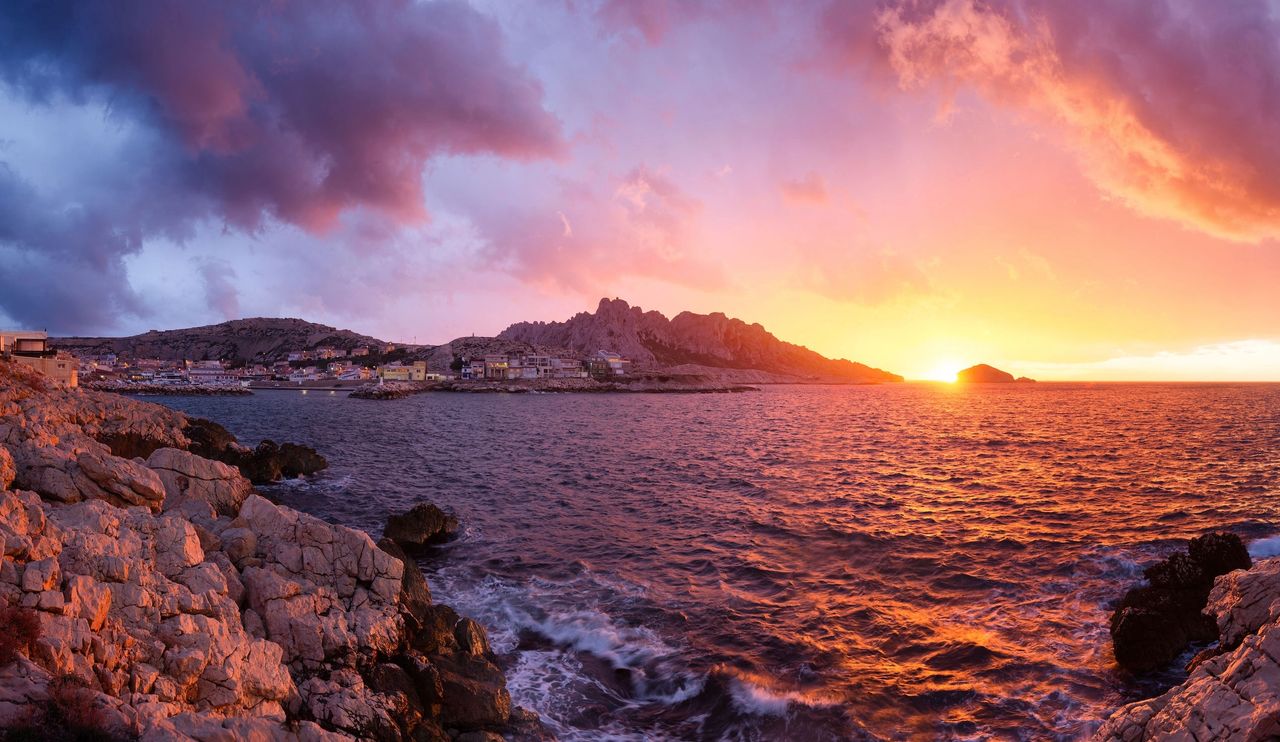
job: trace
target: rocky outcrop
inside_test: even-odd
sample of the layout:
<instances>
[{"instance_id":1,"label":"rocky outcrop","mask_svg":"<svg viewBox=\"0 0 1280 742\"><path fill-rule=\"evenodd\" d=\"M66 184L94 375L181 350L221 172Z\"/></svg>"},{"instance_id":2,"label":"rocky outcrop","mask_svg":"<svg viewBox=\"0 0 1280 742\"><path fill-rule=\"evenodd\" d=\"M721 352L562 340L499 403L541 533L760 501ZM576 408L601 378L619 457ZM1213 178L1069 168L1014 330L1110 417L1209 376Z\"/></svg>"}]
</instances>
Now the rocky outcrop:
<instances>
[{"instance_id":1,"label":"rocky outcrop","mask_svg":"<svg viewBox=\"0 0 1280 742\"><path fill-rule=\"evenodd\" d=\"M152 453L146 462L147 466L158 475L164 489L164 510L177 508L189 501L194 500L207 505L220 515L235 515L252 492L252 485L235 467L200 457L187 451L174 448L162 448Z\"/></svg>"},{"instance_id":2,"label":"rocky outcrop","mask_svg":"<svg viewBox=\"0 0 1280 742\"><path fill-rule=\"evenodd\" d=\"M443 543L456 537L459 531L459 524L456 517L443 511L432 503L419 503L404 513L389 515L382 535L405 550L420 549L433 544Z\"/></svg>"},{"instance_id":3,"label":"rocky outcrop","mask_svg":"<svg viewBox=\"0 0 1280 742\"><path fill-rule=\"evenodd\" d=\"M196 418L188 418L182 431L188 439L188 450L201 457L221 462L238 468L242 474L255 484L275 483L283 479L309 475L327 468L326 459L310 447L290 443L278 444L270 440L264 440L256 448L250 448L239 443L234 436L222 426L212 421Z\"/></svg>"},{"instance_id":4,"label":"rocky outcrop","mask_svg":"<svg viewBox=\"0 0 1280 742\"><path fill-rule=\"evenodd\" d=\"M979 364L962 370L957 373L956 381L963 383L1012 383L1016 381L1013 375L1009 373L986 364ZM1030 381L1024 377L1023 380Z\"/></svg>"},{"instance_id":5,"label":"rocky outcrop","mask_svg":"<svg viewBox=\"0 0 1280 742\"><path fill-rule=\"evenodd\" d=\"M1155 698L1130 704L1115 711L1096 734L1094 739L1124 741L1182 739L1204 742L1215 740L1262 740L1280 738L1280 559L1267 559L1246 570L1232 571L1216 579L1205 610L1218 629L1219 644L1194 667L1186 681Z\"/></svg>"},{"instance_id":6,"label":"rocky outcrop","mask_svg":"<svg viewBox=\"0 0 1280 742\"><path fill-rule=\"evenodd\" d=\"M222 426L214 422L198 418L190 418L184 430L189 440L189 450L202 457L225 463L238 468L242 474L255 484L275 483L283 479L309 475L327 468L327 460L311 447L290 443L278 444L270 440L264 440L256 447L251 449L239 443L234 436Z\"/></svg>"},{"instance_id":7,"label":"rocky outcrop","mask_svg":"<svg viewBox=\"0 0 1280 742\"><path fill-rule=\"evenodd\" d=\"M82 738L139 737L144 740L275 739L448 740L449 732L541 738L536 718L513 708L502 674L480 626L435 603L417 565L389 541L383 550L363 532L326 522L257 497L236 469L183 450L183 419L146 403L102 401L93 393L32 387L4 363L0 368L0 623L0 728L48 735L71 723ZM87 431L113 425L132 434L152 416L150 437L163 430L174 445L154 449L146 460L117 457ZM135 428L106 421L101 405L109 405Z\"/></svg>"},{"instance_id":8,"label":"rocky outcrop","mask_svg":"<svg viewBox=\"0 0 1280 742\"><path fill-rule=\"evenodd\" d=\"M1110 629L1116 662L1131 672L1142 673L1165 668L1193 642L1210 642L1217 638L1218 631L1212 618L1203 613L1216 577L1238 569L1249 569L1251 562L1247 549L1237 536L1227 533L1215 533L1192 539L1186 552L1176 553L1144 571L1148 584L1129 590L1114 610L1110 620Z\"/></svg>"},{"instance_id":9,"label":"rocky outcrop","mask_svg":"<svg viewBox=\"0 0 1280 742\"><path fill-rule=\"evenodd\" d=\"M657 311L646 312L620 299L602 299L595 313L583 312L564 322L525 322L511 325L498 336L499 340L518 341L540 346L560 347L591 355L602 349L620 353L640 368L667 367L690 364L713 368L748 369L784 375L793 380L814 380L865 383L901 381L901 376L849 361L828 359L809 349L779 340L758 324L748 324L720 313L703 315L684 311L669 320Z\"/></svg>"}]
</instances>

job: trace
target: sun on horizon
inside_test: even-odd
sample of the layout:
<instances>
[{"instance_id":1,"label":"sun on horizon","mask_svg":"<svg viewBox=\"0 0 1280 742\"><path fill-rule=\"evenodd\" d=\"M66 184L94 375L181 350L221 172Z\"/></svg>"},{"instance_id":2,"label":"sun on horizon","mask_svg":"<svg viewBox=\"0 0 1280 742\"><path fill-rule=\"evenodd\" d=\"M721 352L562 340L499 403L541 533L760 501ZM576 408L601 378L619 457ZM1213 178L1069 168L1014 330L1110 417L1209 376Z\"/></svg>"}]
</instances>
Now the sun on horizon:
<instances>
[{"instance_id":1,"label":"sun on horizon","mask_svg":"<svg viewBox=\"0 0 1280 742\"><path fill-rule=\"evenodd\" d=\"M957 381L958 373L966 366L959 361L947 360L937 362L928 370L913 377L917 380L950 383L954 383Z\"/></svg>"}]
</instances>

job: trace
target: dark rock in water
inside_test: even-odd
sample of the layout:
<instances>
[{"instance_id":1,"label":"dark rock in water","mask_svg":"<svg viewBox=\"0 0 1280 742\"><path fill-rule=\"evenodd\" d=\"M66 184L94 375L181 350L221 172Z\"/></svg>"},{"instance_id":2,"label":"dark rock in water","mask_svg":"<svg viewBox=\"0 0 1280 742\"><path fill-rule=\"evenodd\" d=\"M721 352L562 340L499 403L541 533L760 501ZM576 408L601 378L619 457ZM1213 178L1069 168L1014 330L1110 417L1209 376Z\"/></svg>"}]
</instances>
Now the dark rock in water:
<instances>
[{"instance_id":1,"label":"dark rock in water","mask_svg":"<svg viewBox=\"0 0 1280 742\"><path fill-rule=\"evenodd\" d=\"M384 532L384 538L392 540L403 548L409 550L420 549L428 545L441 543L455 538L459 530L459 525L456 517L446 513L432 503L419 503L405 513L388 517Z\"/></svg>"},{"instance_id":2,"label":"dark rock in water","mask_svg":"<svg viewBox=\"0 0 1280 742\"><path fill-rule=\"evenodd\" d=\"M291 478L310 475L327 467L327 460L312 448L292 443L284 443L279 446L277 455L279 460L282 475L286 478Z\"/></svg>"},{"instance_id":3,"label":"dark rock in water","mask_svg":"<svg viewBox=\"0 0 1280 742\"><path fill-rule=\"evenodd\" d=\"M1143 571L1149 585L1129 590L1111 615L1110 628L1116 660L1124 668L1136 674L1166 668L1191 642L1208 642L1217 639L1216 621L1202 613L1216 577L1236 569L1249 569L1251 561L1246 548L1238 536L1228 533L1213 533L1194 539L1189 543L1187 552L1175 554Z\"/></svg>"},{"instance_id":4,"label":"dark rock in water","mask_svg":"<svg viewBox=\"0 0 1280 742\"><path fill-rule=\"evenodd\" d=\"M215 422L201 418L189 417L183 432L190 442L189 449L192 453L209 458L216 458L218 454L237 443L235 436L228 431L225 427Z\"/></svg>"},{"instance_id":5,"label":"dark rock in water","mask_svg":"<svg viewBox=\"0 0 1280 742\"><path fill-rule=\"evenodd\" d=\"M188 450L200 456L236 466L247 479L256 484L265 484L312 474L327 467L327 461L312 448L291 443L278 444L266 439L252 450L238 443L235 437L224 427L214 422L198 418L188 418L188 423L183 431L190 442Z\"/></svg>"}]
</instances>

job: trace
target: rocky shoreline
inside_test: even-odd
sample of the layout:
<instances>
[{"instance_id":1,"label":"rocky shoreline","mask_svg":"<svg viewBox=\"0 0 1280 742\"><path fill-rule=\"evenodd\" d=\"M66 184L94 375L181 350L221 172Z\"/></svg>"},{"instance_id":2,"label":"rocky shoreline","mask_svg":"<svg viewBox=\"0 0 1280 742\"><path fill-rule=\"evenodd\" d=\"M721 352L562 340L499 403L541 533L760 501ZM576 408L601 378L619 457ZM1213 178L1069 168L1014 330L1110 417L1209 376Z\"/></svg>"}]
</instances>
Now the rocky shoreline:
<instances>
[{"instance_id":1,"label":"rocky shoreline","mask_svg":"<svg viewBox=\"0 0 1280 742\"><path fill-rule=\"evenodd\" d=\"M630 393L701 394L750 392L759 391L757 387L744 384L728 384L699 380L684 380L674 376L665 379L641 377L624 381L600 381L592 379L554 379L492 382L476 381L409 382L395 381L365 384L354 389L350 394L351 398L380 400L399 399L418 394L435 392L484 394L489 393Z\"/></svg>"},{"instance_id":2,"label":"rocky shoreline","mask_svg":"<svg viewBox=\"0 0 1280 742\"><path fill-rule=\"evenodd\" d=\"M1140 740L1259 740L1280 738L1280 559L1272 558L1252 562L1239 539L1226 534L1213 534L1192 540L1187 552L1176 554L1146 571L1148 584L1127 593L1111 619L1117 657L1123 666L1139 672L1166 665L1192 642L1212 642L1190 661L1187 679L1155 698L1134 702L1117 709L1093 736L1096 741L1134 742Z\"/></svg>"},{"instance_id":3,"label":"rocky shoreline","mask_svg":"<svg viewBox=\"0 0 1280 742\"><path fill-rule=\"evenodd\" d=\"M479 742L498 739L549 739L535 714L513 707L483 628L433 600L416 563L395 540L374 541L366 534L277 505L257 494L239 468L196 453L241 451L177 411L112 394L62 388L23 368L0 361L0 640L0 734L49 738L174 740L251 739L320 740L359 739ZM423 520L406 516L396 534ZM427 523L441 520L426 509Z\"/></svg>"},{"instance_id":4,"label":"rocky shoreline","mask_svg":"<svg viewBox=\"0 0 1280 742\"><path fill-rule=\"evenodd\" d=\"M166 384L161 384L115 380L87 380L80 385L85 389L123 394L183 396L246 396L254 394L250 389L237 385Z\"/></svg>"}]
</instances>

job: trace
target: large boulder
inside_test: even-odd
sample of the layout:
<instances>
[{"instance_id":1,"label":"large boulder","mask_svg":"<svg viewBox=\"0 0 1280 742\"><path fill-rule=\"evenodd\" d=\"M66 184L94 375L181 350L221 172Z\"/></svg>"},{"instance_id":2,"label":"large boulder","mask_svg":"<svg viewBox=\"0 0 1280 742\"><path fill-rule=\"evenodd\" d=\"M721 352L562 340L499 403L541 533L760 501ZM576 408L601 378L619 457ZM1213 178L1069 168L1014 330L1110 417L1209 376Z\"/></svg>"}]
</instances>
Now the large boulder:
<instances>
[{"instance_id":1,"label":"large boulder","mask_svg":"<svg viewBox=\"0 0 1280 742\"><path fill-rule=\"evenodd\" d=\"M1273 558L1261 561L1250 569L1233 571L1218 578L1210 594L1205 612L1216 617L1221 647L1227 650L1235 648L1247 636L1256 632L1264 626L1280 619L1280 559Z\"/></svg>"},{"instance_id":2,"label":"large boulder","mask_svg":"<svg viewBox=\"0 0 1280 742\"><path fill-rule=\"evenodd\" d=\"M142 505L155 512L161 510L166 490L158 475L137 460L130 460L93 451L87 451L78 455L75 460L79 472L70 472L78 490L87 499L102 499L117 505L127 506Z\"/></svg>"},{"instance_id":3,"label":"large boulder","mask_svg":"<svg viewBox=\"0 0 1280 742\"><path fill-rule=\"evenodd\" d=\"M464 730L505 727L509 722L512 710L511 699L501 670L488 658L464 655L436 661L440 671L444 700L442 712L442 720L446 727L454 727Z\"/></svg>"},{"instance_id":4,"label":"large boulder","mask_svg":"<svg viewBox=\"0 0 1280 742\"><path fill-rule=\"evenodd\" d=\"M1177 553L1144 571L1148 585L1130 590L1115 608L1110 620L1110 630L1116 662L1131 672L1143 673L1165 668L1193 642L1210 642L1218 638L1218 628L1213 618L1203 613L1216 576L1238 569L1248 569L1252 562L1240 537L1227 533L1214 533L1194 539L1189 543L1187 553Z\"/></svg>"},{"instance_id":5,"label":"large boulder","mask_svg":"<svg viewBox=\"0 0 1280 742\"><path fill-rule=\"evenodd\" d=\"M189 452L173 448L162 448L153 452L147 460L148 467L155 471L164 485L165 499L164 510L172 510L191 500L207 503L217 514L234 516L252 491L252 485L235 467L198 456Z\"/></svg>"},{"instance_id":6,"label":"large boulder","mask_svg":"<svg viewBox=\"0 0 1280 742\"><path fill-rule=\"evenodd\" d=\"M407 550L421 549L429 545L441 543L455 538L459 531L459 524L456 517L445 512L433 504L427 503L419 503L405 513L389 516L382 535Z\"/></svg>"},{"instance_id":7,"label":"large boulder","mask_svg":"<svg viewBox=\"0 0 1280 742\"><path fill-rule=\"evenodd\" d=\"M235 522L255 533L254 558L258 566L246 566L242 573L249 606L262 620L267 637L283 646L295 670L312 672L329 663L360 663L393 653L402 642L403 624L398 605L404 567L401 561L377 548L366 532L327 523L317 518L274 504L255 494L244 503Z\"/></svg>"}]
</instances>

